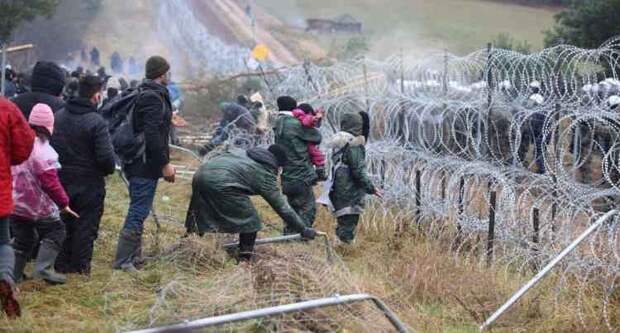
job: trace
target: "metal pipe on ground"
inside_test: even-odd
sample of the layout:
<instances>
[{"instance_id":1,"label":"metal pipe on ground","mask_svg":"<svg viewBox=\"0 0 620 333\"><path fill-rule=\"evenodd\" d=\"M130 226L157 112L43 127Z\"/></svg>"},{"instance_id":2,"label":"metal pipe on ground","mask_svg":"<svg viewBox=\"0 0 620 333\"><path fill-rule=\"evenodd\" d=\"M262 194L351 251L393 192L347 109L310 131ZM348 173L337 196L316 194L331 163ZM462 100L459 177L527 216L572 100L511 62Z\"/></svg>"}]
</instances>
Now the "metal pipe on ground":
<instances>
[{"instance_id":1,"label":"metal pipe on ground","mask_svg":"<svg viewBox=\"0 0 620 333\"><path fill-rule=\"evenodd\" d=\"M205 318L191 321L187 321L168 326L132 331L127 333L158 333L187 332L215 326L237 322L284 314L309 310L319 308L346 304L365 301L372 301L375 306L382 312L397 331L401 333L405 333L409 332L407 327L389 307L379 299L369 294L353 294L341 296L337 295L330 297L276 306L254 310Z\"/></svg>"},{"instance_id":2,"label":"metal pipe on ground","mask_svg":"<svg viewBox=\"0 0 620 333\"><path fill-rule=\"evenodd\" d=\"M620 213L616 210L611 210L598 219L597 221L588 228L576 239L540 271L527 283L520 289L504 304L494 313L479 327L480 331L483 331L488 328L503 314L541 280L564 258L569 254L583 241L588 237L602 225L611 217Z\"/></svg>"},{"instance_id":3,"label":"metal pipe on ground","mask_svg":"<svg viewBox=\"0 0 620 333\"><path fill-rule=\"evenodd\" d=\"M300 241L304 239L300 234L289 235L279 236L267 238L257 239L254 245L261 245L270 244L283 243L293 241ZM317 236L323 238L326 251L327 258L329 262L333 262L333 253L329 239L328 235L323 232L317 231ZM233 248L239 246L239 242L233 242L222 245L227 249Z\"/></svg>"}]
</instances>

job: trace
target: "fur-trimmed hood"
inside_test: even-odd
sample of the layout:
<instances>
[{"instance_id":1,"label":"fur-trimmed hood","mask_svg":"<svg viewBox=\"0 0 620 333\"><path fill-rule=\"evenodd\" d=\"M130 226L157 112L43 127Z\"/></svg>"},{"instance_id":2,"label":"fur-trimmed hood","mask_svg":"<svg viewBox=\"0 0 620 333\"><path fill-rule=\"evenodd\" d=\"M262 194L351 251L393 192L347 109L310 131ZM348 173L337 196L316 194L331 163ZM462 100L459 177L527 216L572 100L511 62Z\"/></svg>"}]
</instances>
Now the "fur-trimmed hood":
<instances>
[{"instance_id":1,"label":"fur-trimmed hood","mask_svg":"<svg viewBox=\"0 0 620 333\"><path fill-rule=\"evenodd\" d=\"M364 146L366 142L365 138L361 135L359 136L355 136L348 132L340 131L331 138L328 143L328 148L333 149L340 149L344 148L348 143L350 147Z\"/></svg>"}]
</instances>

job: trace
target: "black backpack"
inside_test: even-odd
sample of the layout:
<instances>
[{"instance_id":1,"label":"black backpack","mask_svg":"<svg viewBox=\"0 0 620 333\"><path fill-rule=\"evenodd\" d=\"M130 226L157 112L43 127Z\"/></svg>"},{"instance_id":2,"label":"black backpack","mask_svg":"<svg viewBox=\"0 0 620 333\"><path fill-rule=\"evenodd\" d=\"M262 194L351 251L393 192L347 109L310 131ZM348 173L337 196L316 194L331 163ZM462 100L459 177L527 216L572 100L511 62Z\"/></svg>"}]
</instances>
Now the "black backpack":
<instances>
[{"instance_id":1,"label":"black backpack","mask_svg":"<svg viewBox=\"0 0 620 333\"><path fill-rule=\"evenodd\" d=\"M109 130L112 138L112 142L115 152L123 164L130 164L136 161L140 158L145 159L145 140L143 132L136 132L134 125L134 113L137 102L142 92L140 89L136 89L120 99L111 103L110 107L106 110L102 109L102 113L107 112L107 118L109 126Z\"/></svg>"}]
</instances>

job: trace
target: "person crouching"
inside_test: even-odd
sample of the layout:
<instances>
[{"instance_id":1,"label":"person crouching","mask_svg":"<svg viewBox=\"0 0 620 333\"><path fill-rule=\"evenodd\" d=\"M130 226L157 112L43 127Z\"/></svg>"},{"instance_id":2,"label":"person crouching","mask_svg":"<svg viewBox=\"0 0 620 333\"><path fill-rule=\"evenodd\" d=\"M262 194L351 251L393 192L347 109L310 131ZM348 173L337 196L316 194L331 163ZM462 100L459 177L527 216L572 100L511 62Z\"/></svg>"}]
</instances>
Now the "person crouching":
<instances>
[{"instance_id":1,"label":"person crouching","mask_svg":"<svg viewBox=\"0 0 620 333\"><path fill-rule=\"evenodd\" d=\"M22 278L24 268L31 252L40 238L41 242L36 258L33 277L41 279L53 284L64 284L66 279L64 275L55 272L53 266L66 238L65 226L60 217L60 211L76 216L69 206L69 198L60 182L57 171L60 167L58 160L58 155L49 143L54 127L54 116L52 110L48 105L40 103L34 106L29 117L29 122L36 135L32 152L28 160L17 166L12 166L13 182L13 196L15 203L15 209L11 217L11 226L15 236L14 245L16 258L14 272L15 279L19 282Z\"/></svg>"},{"instance_id":2,"label":"person crouching","mask_svg":"<svg viewBox=\"0 0 620 333\"><path fill-rule=\"evenodd\" d=\"M249 196L259 195L265 199L287 225L307 239L313 239L316 235L315 230L306 226L301 218L290 206L280 191L277 180L279 169L286 164L287 159L284 148L278 145L272 145L268 149L260 148L254 148L246 151L234 148L217 156L203 164L194 176L192 184L192 195L185 224L188 234L195 233L199 234L219 232L224 233L236 233L240 234L239 261L246 261L251 259L257 234L262 227L259 215Z\"/></svg>"}]
</instances>

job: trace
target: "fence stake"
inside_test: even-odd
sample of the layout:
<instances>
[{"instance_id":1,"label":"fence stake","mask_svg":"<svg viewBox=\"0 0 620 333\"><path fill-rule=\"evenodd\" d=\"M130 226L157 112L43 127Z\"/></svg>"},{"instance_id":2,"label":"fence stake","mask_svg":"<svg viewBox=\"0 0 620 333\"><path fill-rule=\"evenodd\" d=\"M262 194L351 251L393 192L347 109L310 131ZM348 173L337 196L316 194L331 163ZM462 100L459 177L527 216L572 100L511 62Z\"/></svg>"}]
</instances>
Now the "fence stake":
<instances>
[{"instance_id":1,"label":"fence stake","mask_svg":"<svg viewBox=\"0 0 620 333\"><path fill-rule=\"evenodd\" d=\"M418 227L420 221L419 221L421 213L421 171L416 169L415 173L416 193L415 192L416 212L416 218L418 221Z\"/></svg>"},{"instance_id":2,"label":"fence stake","mask_svg":"<svg viewBox=\"0 0 620 333\"><path fill-rule=\"evenodd\" d=\"M539 234L540 226L539 213L539 209L537 208L533 208L532 214L533 230L534 232L532 237L533 245L532 251L535 259L537 255L539 250L539 240L540 242ZM538 264L536 258L533 262L533 266L534 270L538 270Z\"/></svg>"},{"instance_id":3,"label":"fence stake","mask_svg":"<svg viewBox=\"0 0 620 333\"><path fill-rule=\"evenodd\" d=\"M494 245L494 237L496 204L496 191L491 191L490 194L489 222L488 228L487 247L487 266L491 265L493 259Z\"/></svg>"}]
</instances>

